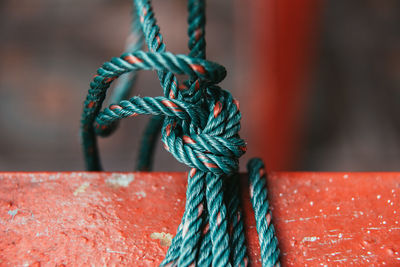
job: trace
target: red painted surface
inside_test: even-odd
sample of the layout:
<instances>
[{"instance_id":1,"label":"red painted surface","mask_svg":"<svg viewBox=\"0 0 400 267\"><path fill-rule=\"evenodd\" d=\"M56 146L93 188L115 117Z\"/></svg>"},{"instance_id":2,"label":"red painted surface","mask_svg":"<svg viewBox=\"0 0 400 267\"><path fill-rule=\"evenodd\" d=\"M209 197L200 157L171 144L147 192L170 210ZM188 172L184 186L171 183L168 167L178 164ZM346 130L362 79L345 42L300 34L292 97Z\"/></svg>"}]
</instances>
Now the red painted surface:
<instances>
[{"instance_id":1,"label":"red painted surface","mask_svg":"<svg viewBox=\"0 0 400 267\"><path fill-rule=\"evenodd\" d=\"M315 0L259 0L244 3L250 7L250 25L244 29L251 30L250 42L253 48L251 52L252 68L247 86L251 89L252 97L242 97L243 101L247 101L249 109L243 114L250 114L247 127L252 135L249 139L249 151L257 156L261 156L270 170L290 170L295 168L295 160L300 147L305 108L307 104L308 88L308 82L312 67L316 43L321 1Z\"/></svg>"},{"instance_id":2,"label":"red painted surface","mask_svg":"<svg viewBox=\"0 0 400 267\"><path fill-rule=\"evenodd\" d=\"M182 173L0 173L0 265L5 266L74 266L78 265L111 266L119 265L134 266L154 266L160 262L167 249L168 238L174 235L182 215L185 201L186 174ZM392 266L400 264L400 200L400 173L272 173L268 179L274 221L280 242L283 264L299 266L335 265L340 264L387 265ZM244 202L248 240L251 259L259 266L259 250L253 215L248 198L247 185L243 178Z\"/></svg>"}]
</instances>

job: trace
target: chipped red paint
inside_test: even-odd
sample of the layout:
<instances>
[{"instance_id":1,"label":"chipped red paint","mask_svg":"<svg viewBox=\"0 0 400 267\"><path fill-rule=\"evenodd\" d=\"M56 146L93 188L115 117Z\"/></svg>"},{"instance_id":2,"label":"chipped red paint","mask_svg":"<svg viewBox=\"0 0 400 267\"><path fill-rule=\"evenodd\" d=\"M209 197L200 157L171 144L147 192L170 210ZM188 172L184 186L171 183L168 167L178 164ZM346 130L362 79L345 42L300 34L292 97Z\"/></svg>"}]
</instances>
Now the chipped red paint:
<instances>
[{"instance_id":1,"label":"chipped red paint","mask_svg":"<svg viewBox=\"0 0 400 267\"><path fill-rule=\"evenodd\" d=\"M1 265L8 266L38 265L43 266L156 266L161 262L167 250L159 241L149 237L153 233L168 233L174 236L184 211L187 173L114 173L77 172L73 173L0 173L0 234ZM271 173L267 179L272 215L272 221L276 229L282 254L281 261L284 266L354 265L373 266L398 266L400 262L400 200L400 173L282 173ZM253 266L261 266L259 259L259 248L254 216L249 199L247 177L241 176L243 207L249 257Z\"/></svg>"},{"instance_id":2,"label":"chipped red paint","mask_svg":"<svg viewBox=\"0 0 400 267\"><path fill-rule=\"evenodd\" d=\"M127 55L129 56L125 56L124 59L124 60L133 65L138 63L142 63L143 61L143 60L137 57L132 55Z\"/></svg>"}]
</instances>

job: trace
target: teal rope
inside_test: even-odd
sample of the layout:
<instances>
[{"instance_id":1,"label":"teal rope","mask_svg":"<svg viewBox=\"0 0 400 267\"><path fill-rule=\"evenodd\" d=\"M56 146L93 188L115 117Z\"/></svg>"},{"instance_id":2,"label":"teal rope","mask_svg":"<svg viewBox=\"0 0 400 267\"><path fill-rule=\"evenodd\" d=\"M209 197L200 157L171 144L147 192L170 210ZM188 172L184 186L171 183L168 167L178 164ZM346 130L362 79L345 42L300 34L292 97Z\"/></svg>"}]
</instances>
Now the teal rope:
<instances>
[{"instance_id":1,"label":"teal rope","mask_svg":"<svg viewBox=\"0 0 400 267\"><path fill-rule=\"evenodd\" d=\"M132 33L142 32L133 44L126 49L126 53L103 64L92 81L85 101L81 122L81 132L85 159L88 170L95 171L101 170L96 136L106 136L112 133L120 119L143 114L153 115L145 132L137 167L138 170L151 170L153 153L159 129L161 128L163 145L177 160L191 167L188 177L185 211L177 232L161 266L247 266L248 260L239 193L238 160L246 151L246 145L239 135L241 116L238 103L230 93L216 85L226 77L225 67L205 59L205 0L188 0L188 33L189 39L188 46L190 50L189 55L175 55L167 52L149 0L134 0L137 20L133 20ZM251 182L251 199L255 213L260 243L263 266L272 266L278 263L279 252L271 219L265 186L265 177L259 173L263 168L262 163L253 159L248 165ZM139 70L156 70L165 96L153 97L135 97L125 100L131 92L135 74ZM101 111L102 106L106 93L112 82L124 74L130 74L114 89L113 104ZM189 79L180 84L174 74L185 74ZM145 39L149 52L141 51L141 37Z\"/></svg>"},{"instance_id":2,"label":"teal rope","mask_svg":"<svg viewBox=\"0 0 400 267\"><path fill-rule=\"evenodd\" d=\"M133 87L136 81L137 73L136 71L132 71L121 76L116 82L116 85L110 97L110 103L117 103L124 99L128 98L133 91ZM127 43L125 49L125 53L132 53L141 50L144 41L144 37L142 32L140 29L140 23L136 16L132 16L131 33L127 39ZM119 124L115 123L104 127L99 131L103 132L99 135L104 136L111 135L116 129ZM135 8L132 9L133 13L136 13Z\"/></svg>"},{"instance_id":3,"label":"teal rope","mask_svg":"<svg viewBox=\"0 0 400 267\"><path fill-rule=\"evenodd\" d=\"M249 174L250 194L251 201L255 214L257 230L261 249L261 258L263 266L272 266L279 263L278 260L279 255L278 242L276 237L274 228L271 222L272 218L272 214L269 208L269 205L267 197L266 182L266 173L264 169L264 165L261 159L255 158L249 161L247 166Z\"/></svg>"}]
</instances>

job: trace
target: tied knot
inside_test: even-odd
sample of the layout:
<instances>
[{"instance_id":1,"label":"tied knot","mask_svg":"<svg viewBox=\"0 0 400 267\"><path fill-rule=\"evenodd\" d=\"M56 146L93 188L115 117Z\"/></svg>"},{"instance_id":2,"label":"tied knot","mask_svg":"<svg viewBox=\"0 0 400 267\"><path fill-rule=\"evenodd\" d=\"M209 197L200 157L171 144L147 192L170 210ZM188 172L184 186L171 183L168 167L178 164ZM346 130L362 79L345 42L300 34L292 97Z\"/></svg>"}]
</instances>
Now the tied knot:
<instances>
[{"instance_id":1,"label":"tied knot","mask_svg":"<svg viewBox=\"0 0 400 267\"><path fill-rule=\"evenodd\" d=\"M238 170L238 158L244 154L246 150L246 144L239 136L241 114L238 101L234 99L230 93L215 85L205 86L197 92L193 91L193 86L199 81L194 81L184 93L187 95L182 94L184 99L195 103L197 114L201 114L198 118L188 121L182 120L177 117L167 117L164 122L162 140L166 149L179 161L186 164L191 167L196 168L205 172L211 172L217 174L232 174Z\"/></svg>"},{"instance_id":2,"label":"tied knot","mask_svg":"<svg viewBox=\"0 0 400 267\"><path fill-rule=\"evenodd\" d=\"M169 71L163 78L162 83L167 90L164 90L164 96L150 97L140 97L136 96L112 105L100 112L102 101L92 101L90 93L85 104L85 113L89 116L83 121L90 125L90 120L93 120L93 128L96 135L105 136L110 135L121 118L134 117L141 114L161 115L165 116L162 130L163 134L162 140L166 149L179 161L200 170L217 174L232 174L238 170L238 159L246 150L245 142L238 135L241 117L238 101L233 99L232 95L216 85L226 77L226 71L224 67L216 63L203 59L182 55L175 55L167 52L157 53L139 51L134 53L125 53L119 58L113 58L110 62L106 62L97 72L91 85L91 93L109 87L111 83L124 73L134 70L155 70L162 72ZM177 79L172 73L188 75L190 79L180 84Z\"/></svg>"}]
</instances>

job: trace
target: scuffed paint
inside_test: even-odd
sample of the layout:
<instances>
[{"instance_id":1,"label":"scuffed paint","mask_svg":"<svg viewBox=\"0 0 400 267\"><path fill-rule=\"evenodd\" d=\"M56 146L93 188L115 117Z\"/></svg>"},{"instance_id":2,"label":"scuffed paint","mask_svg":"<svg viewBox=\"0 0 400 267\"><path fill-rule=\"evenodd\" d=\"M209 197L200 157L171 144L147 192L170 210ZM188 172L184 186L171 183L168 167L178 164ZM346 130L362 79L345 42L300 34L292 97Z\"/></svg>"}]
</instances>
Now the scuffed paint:
<instances>
[{"instance_id":1,"label":"scuffed paint","mask_svg":"<svg viewBox=\"0 0 400 267\"><path fill-rule=\"evenodd\" d=\"M105 182L111 186L116 187L128 187L130 183L134 180L134 175L132 174L126 174L113 173L110 178L108 178Z\"/></svg>"},{"instance_id":2,"label":"scuffed paint","mask_svg":"<svg viewBox=\"0 0 400 267\"><path fill-rule=\"evenodd\" d=\"M90 185L90 183L89 182L85 182L81 184L73 193L74 196L76 196L81 193L84 193L86 190Z\"/></svg>"},{"instance_id":3,"label":"scuffed paint","mask_svg":"<svg viewBox=\"0 0 400 267\"><path fill-rule=\"evenodd\" d=\"M154 239L158 239L160 240L160 244L161 246L165 246L169 247L171 244L173 236L172 234L162 232L158 233L159 232L155 232L150 235L150 238Z\"/></svg>"}]
</instances>

